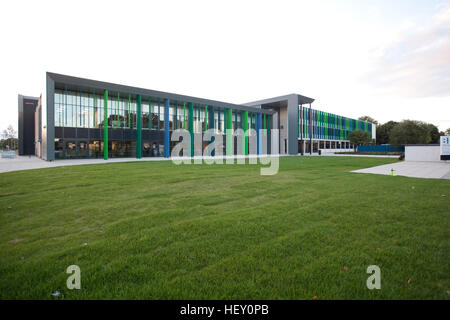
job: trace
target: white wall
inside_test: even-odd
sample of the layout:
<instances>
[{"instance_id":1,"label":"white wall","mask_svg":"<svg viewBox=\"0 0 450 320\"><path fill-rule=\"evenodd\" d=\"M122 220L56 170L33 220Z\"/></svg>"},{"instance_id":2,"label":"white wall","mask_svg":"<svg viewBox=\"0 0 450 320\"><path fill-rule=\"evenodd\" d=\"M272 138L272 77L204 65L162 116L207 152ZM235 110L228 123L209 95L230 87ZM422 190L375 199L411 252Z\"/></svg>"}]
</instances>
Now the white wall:
<instances>
[{"instance_id":1,"label":"white wall","mask_svg":"<svg viewBox=\"0 0 450 320\"><path fill-rule=\"evenodd\" d=\"M426 146L421 145L417 146L405 146L405 161L440 161L440 146L438 145L434 145Z\"/></svg>"}]
</instances>

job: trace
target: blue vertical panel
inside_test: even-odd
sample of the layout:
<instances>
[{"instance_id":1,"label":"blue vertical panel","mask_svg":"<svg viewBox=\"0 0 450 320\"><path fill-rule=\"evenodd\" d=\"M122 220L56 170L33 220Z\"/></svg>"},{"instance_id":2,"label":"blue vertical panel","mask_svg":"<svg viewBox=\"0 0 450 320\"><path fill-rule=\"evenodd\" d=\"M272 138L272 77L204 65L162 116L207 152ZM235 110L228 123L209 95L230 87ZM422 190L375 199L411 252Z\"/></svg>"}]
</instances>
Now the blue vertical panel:
<instances>
[{"instance_id":1,"label":"blue vertical panel","mask_svg":"<svg viewBox=\"0 0 450 320\"><path fill-rule=\"evenodd\" d=\"M170 156L169 133L170 135L169 128L169 108L170 100L168 99L165 100L164 111L164 156L165 158L169 158Z\"/></svg>"}]
</instances>

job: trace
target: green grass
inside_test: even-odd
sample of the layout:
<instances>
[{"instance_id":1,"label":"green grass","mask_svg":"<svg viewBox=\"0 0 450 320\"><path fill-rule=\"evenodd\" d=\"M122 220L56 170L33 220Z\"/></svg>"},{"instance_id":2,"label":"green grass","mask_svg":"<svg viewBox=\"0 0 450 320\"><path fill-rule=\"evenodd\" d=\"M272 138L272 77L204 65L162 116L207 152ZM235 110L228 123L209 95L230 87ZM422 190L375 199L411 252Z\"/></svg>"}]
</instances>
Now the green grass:
<instances>
[{"instance_id":1,"label":"green grass","mask_svg":"<svg viewBox=\"0 0 450 320\"><path fill-rule=\"evenodd\" d=\"M169 162L138 162L52 168L0 174L0 299L50 299L50 293L59 288L67 299L308 299L316 296L320 299L449 299L450 281L450 181L349 173L351 170L394 162L395 159L336 157L289 157L280 159L280 172L274 176L260 176L259 166L193 165L176 166ZM66 289L66 268L73 263L81 267L82 290ZM370 291L366 287L368 265L378 265L381 269L381 290Z\"/></svg>"}]
</instances>

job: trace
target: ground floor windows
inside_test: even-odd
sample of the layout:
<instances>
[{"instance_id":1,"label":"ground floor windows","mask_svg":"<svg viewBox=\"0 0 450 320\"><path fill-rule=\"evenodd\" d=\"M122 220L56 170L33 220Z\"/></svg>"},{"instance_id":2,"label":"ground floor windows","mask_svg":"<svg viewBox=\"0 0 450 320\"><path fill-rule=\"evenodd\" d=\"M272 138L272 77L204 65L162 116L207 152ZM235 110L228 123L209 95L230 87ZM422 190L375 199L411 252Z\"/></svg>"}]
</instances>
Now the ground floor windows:
<instances>
[{"instance_id":1,"label":"ground floor windows","mask_svg":"<svg viewBox=\"0 0 450 320\"><path fill-rule=\"evenodd\" d=\"M114 141L114 140L108 142L108 156L112 158L123 157L132 157L136 155L136 141Z\"/></svg>"},{"instance_id":2,"label":"ground floor windows","mask_svg":"<svg viewBox=\"0 0 450 320\"><path fill-rule=\"evenodd\" d=\"M87 158L89 154L88 151L88 143L85 141L77 141L77 154L78 158Z\"/></svg>"},{"instance_id":3,"label":"ground floor windows","mask_svg":"<svg viewBox=\"0 0 450 320\"><path fill-rule=\"evenodd\" d=\"M55 139L55 159L63 159L64 157L64 147L63 143L64 143L62 139Z\"/></svg>"},{"instance_id":4,"label":"ground floor windows","mask_svg":"<svg viewBox=\"0 0 450 320\"><path fill-rule=\"evenodd\" d=\"M103 148L103 142L97 141L91 141L89 144L89 156L93 158L100 158L102 157L102 153L101 152Z\"/></svg>"},{"instance_id":5,"label":"ground floor windows","mask_svg":"<svg viewBox=\"0 0 450 320\"><path fill-rule=\"evenodd\" d=\"M72 158L76 158L76 145L75 141L66 141L65 144L65 158L69 158L68 159Z\"/></svg>"},{"instance_id":6,"label":"ground floor windows","mask_svg":"<svg viewBox=\"0 0 450 320\"><path fill-rule=\"evenodd\" d=\"M348 141L332 141L320 140L318 141L313 139L311 144L311 140L303 140L303 141L299 139L298 142L298 153L301 154L307 153L307 154L311 152L310 148L310 144L312 147L312 152L317 154L318 150L339 150L341 149L344 150L353 148L353 145Z\"/></svg>"},{"instance_id":7,"label":"ground floor windows","mask_svg":"<svg viewBox=\"0 0 450 320\"><path fill-rule=\"evenodd\" d=\"M164 144L163 140L158 142L144 142L143 145L142 152L143 152L142 156L145 157L162 157L164 154Z\"/></svg>"},{"instance_id":8,"label":"ground floor windows","mask_svg":"<svg viewBox=\"0 0 450 320\"><path fill-rule=\"evenodd\" d=\"M67 139L55 139L55 159L71 159L94 158L104 158L104 143L100 140ZM128 141L120 140L110 140L108 143L108 157L112 158L129 157L136 157L136 141L132 140ZM159 141L144 141L142 147L142 157L164 157L164 140Z\"/></svg>"}]
</instances>

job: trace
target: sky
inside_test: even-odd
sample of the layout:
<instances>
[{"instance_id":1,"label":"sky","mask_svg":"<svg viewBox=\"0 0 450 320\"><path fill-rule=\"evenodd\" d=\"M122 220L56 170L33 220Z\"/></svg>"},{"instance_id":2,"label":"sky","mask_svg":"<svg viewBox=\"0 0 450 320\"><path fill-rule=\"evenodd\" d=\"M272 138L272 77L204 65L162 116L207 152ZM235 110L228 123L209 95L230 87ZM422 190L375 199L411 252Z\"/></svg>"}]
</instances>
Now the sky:
<instances>
[{"instance_id":1,"label":"sky","mask_svg":"<svg viewBox=\"0 0 450 320\"><path fill-rule=\"evenodd\" d=\"M32 1L0 1L0 131L12 124L17 130L17 94L39 96L43 88L46 71L103 81L223 101L237 104L277 96L295 93L314 98L313 108L353 118L368 115L382 123L392 120L412 119L433 123L442 131L450 127L450 0L380 0L236 1L196 1L133 1Z\"/></svg>"}]
</instances>

